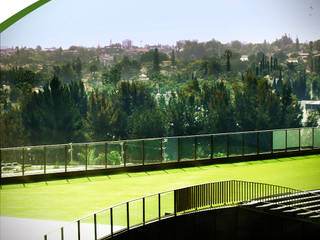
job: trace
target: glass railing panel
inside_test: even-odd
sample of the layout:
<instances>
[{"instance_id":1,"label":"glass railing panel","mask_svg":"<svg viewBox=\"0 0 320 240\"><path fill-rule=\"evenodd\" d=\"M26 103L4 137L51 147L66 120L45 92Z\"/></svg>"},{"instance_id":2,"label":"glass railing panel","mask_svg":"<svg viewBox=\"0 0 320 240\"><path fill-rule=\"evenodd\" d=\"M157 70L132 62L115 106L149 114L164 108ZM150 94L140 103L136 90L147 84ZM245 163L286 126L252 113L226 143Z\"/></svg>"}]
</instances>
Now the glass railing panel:
<instances>
[{"instance_id":1,"label":"glass railing panel","mask_svg":"<svg viewBox=\"0 0 320 240\"><path fill-rule=\"evenodd\" d=\"M22 172L23 154L23 150L19 148L17 149L14 148L12 149L1 150L1 155L2 159L1 164L1 177L5 177L22 176Z\"/></svg>"},{"instance_id":2,"label":"glass railing panel","mask_svg":"<svg viewBox=\"0 0 320 240\"><path fill-rule=\"evenodd\" d=\"M67 170L68 172L73 171L84 171L86 168L87 157L88 151L88 145L86 144L71 144L67 146L68 148L67 166Z\"/></svg>"},{"instance_id":3,"label":"glass railing panel","mask_svg":"<svg viewBox=\"0 0 320 240\"><path fill-rule=\"evenodd\" d=\"M134 226L140 225L143 224L143 200L141 199L136 199L138 200L130 201L129 204L129 222L130 228Z\"/></svg>"},{"instance_id":4,"label":"glass railing panel","mask_svg":"<svg viewBox=\"0 0 320 240\"><path fill-rule=\"evenodd\" d=\"M80 239L93 240L95 240L95 230L94 219L94 215L91 215L88 217L80 220Z\"/></svg>"},{"instance_id":5,"label":"glass railing panel","mask_svg":"<svg viewBox=\"0 0 320 240\"><path fill-rule=\"evenodd\" d=\"M292 151L299 150L299 130L297 129L291 129L293 130L288 129L287 132L287 151Z\"/></svg>"},{"instance_id":6,"label":"glass railing panel","mask_svg":"<svg viewBox=\"0 0 320 240\"><path fill-rule=\"evenodd\" d=\"M211 157L211 137L209 136L204 136L202 137L197 137L197 147L196 151L197 159L210 159Z\"/></svg>"},{"instance_id":7,"label":"glass railing panel","mask_svg":"<svg viewBox=\"0 0 320 240\"><path fill-rule=\"evenodd\" d=\"M195 160L195 138L193 137L184 137L180 138L180 161Z\"/></svg>"},{"instance_id":8,"label":"glass railing panel","mask_svg":"<svg viewBox=\"0 0 320 240\"><path fill-rule=\"evenodd\" d=\"M314 148L320 148L320 128L314 128Z\"/></svg>"},{"instance_id":9,"label":"glass railing panel","mask_svg":"<svg viewBox=\"0 0 320 240\"><path fill-rule=\"evenodd\" d=\"M256 132L254 133L245 133L244 136L244 155L258 154L257 153L257 134Z\"/></svg>"},{"instance_id":10,"label":"glass railing panel","mask_svg":"<svg viewBox=\"0 0 320 240\"><path fill-rule=\"evenodd\" d=\"M235 134L230 134L229 137L229 156L238 156L242 155L242 134L237 133Z\"/></svg>"},{"instance_id":11,"label":"glass railing panel","mask_svg":"<svg viewBox=\"0 0 320 240\"><path fill-rule=\"evenodd\" d=\"M110 235L111 233L111 222L110 213L110 209L107 209L103 211L96 214L97 230L97 237L98 239L102 239L102 238Z\"/></svg>"},{"instance_id":12,"label":"glass railing panel","mask_svg":"<svg viewBox=\"0 0 320 240\"><path fill-rule=\"evenodd\" d=\"M312 149L312 128L301 128L300 132L301 136L300 135L301 139L301 149L305 150L310 149Z\"/></svg>"},{"instance_id":13,"label":"glass railing panel","mask_svg":"<svg viewBox=\"0 0 320 240\"><path fill-rule=\"evenodd\" d=\"M273 134L272 131L268 131L266 132L259 132L259 153L271 153L272 151Z\"/></svg>"},{"instance_id":14,"label":"glass railing panel","mask_svg":"<svg viewBox=\"0 0 320 240\"><path fill-rule=\"evenodd\" d=\"M72 222L74 223L67 224L66 227L65 225L63 230L64 232L64 239L70 239L74 240L78 239L78 224L77 222ZM59 239L61 239L60 237Z\"/></svg>"},{"instance_id":15,"label":"glass railing panel","mask_svg":"<svg viewBox=\"0 0 320 240\"><path fill-rule=\"evenodd\" d=\"M88 167L87 165L88 170L97 169L104 169L106 166L105 146L105 144L103 143L96 143L94 144L88 144Z\"/></svg>"},{"instance_id":16,"label":"glass railing panel","mask_svg":"<svg viewBox=\"0 0 320 240\"><path fill-rule=\"evenodd\" d=\"M163 152L164 162L171 162L178 161L178 142L177 138L163 138Z\"/></svg>"},{"instance_id":17,"label":"glass railing panel","mask_svg":"<svg viewBox=\"0 0 320 240\"><path fill-rule=\"evenodd\" d=\"M227 135L214 135L213 138L213 158L226 157L227 155Z\"/></svg>"},{"instance_id":18,"label":"glass railing panel","mask_svg":"<svg viewBox=\"0 0 320 240\"><path fill-rule=\"evenodd\" d=\"M129 141L125 143L125 148L126 166L142 165L143 164L142 157L142 141L140 140L138 141Z\"/></svg>"},{"instance_id":19,"label":"glass railing panel","mask_svg":"<svg viewBox=\"0 0 320 240\"><path fill-rule=\"evenodd\" d=\"M107 168L117 167L121 167L124 166L123 163L123 150L122 152L123 147L123 143L121 142L112 142L107 144Z\"/></svg>"},{"instance_id":20,"label":"glass railing panel","mask_svg":"<svg viewBox=\"0 0 320 240\"><path fill-rule=\"evenodd\" d=\"M114 209L111 211L113 212L112 216L113 220L113 231L114 233L122 230L127 229L127 210L126 203L124 203L122 204L112 208Z\"/></svg>"},{"instance_id":21,"label":"glass railing panel","mask_svg":"<svg viewBox=\"0 0 320 240\"><path fill-rule=\"evenodd\" d=\"M161 163L161 157L162 159L161 152L161 140L159 139L155 140L145 140L144 143L144 160L145 164L150 164Z\"/></svg>"},{"instance_id":22,"label":"glass railing panel","mask_svg":"<svg viewBox=\"0 0 320 240\"><path fill-rule=\"evenodd\" d=\"M68 155L67 150L68 152L68 148L65 152L65 146L63 145L59 146L47 146L46 149L46 173L50 173L63 172L65 171L65 156L67 156Z\"/></svg>"},{"instance_id":23,"label":"glass railing panel","mask_svg":"<svg viewBox=\"0 0 320 240\"><path fill-rule=\"evenodd\" d=\"M25 175L29 175L44 174L44 151L43 147L27 147L24 152L25 156L24 157L24 173Z\"/></svg>"},{"instance_id":24,"label":"glass railing panel","mask_svg":"<svg viewBox=\"0 0 320 240\"><path fill-rule=\"evenodd\" d=\"M274 130L273 133L273 152L280 152L285 151L285 130Z\"/></svg>"},{"instance_id":25,"label":"glass railing panel","mask_svg":"<svg viewBox=\"0 0 320 240\"><path fill-rule=\"evenodd\" d=\"M145 198L145 221L148 222L159 218L159 206L158 195L152 195L154 196L149 196Z\"/></svg>"},{"instance_id":26,"label":"glass railing panel","mask_svg":"<svg viewBox=\"0 0 320 240\"><path fill-rule=\"evenodd\" d=\"M160 199L160 203L161 217L165 217L170 216L174 214L174 191L169 191L171 192L161 193Z\"/></svg>"}]
</instances>

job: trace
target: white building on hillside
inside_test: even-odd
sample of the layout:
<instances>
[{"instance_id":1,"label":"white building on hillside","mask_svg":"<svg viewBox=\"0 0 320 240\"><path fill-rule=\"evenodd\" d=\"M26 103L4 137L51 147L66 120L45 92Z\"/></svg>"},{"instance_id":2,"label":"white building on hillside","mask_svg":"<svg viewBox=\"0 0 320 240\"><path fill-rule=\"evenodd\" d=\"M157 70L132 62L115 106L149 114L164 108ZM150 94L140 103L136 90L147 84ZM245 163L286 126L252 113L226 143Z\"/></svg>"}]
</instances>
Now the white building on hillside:
<instances>
[{"instance_id":1,"label":"white building on hillside","mask_svg":"<svg viewBox=\"0 0 320 240\"><path fill-rule=\"evenodd\" d=\"M307 120L308 114L309 114L318 110L319 108L320 110L320 101L307 100L306 100L299 101L299 102L303 110L303 116L302 123L305 123ZM320 125L320 120L319 123Z\"/></svg>"}]
</instances>

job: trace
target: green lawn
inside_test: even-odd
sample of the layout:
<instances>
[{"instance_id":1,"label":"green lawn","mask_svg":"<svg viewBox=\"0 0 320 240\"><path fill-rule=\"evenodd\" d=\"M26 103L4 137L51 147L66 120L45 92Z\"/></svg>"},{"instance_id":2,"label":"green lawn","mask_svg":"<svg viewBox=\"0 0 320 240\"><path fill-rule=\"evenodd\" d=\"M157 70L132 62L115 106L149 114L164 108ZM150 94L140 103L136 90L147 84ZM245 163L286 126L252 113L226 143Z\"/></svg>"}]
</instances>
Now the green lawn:
<instances>
[{"instance_id":1,"label":"green lawn","mask_svg":"<svg viewBox=\"0 0 320 240\"><path fill-rule=\"evenodd\" d=\"M286 158L228 164L218 164L209 166L173 169L169 170L119 174L86 178L80 178L68 180L61 180L28 184L10 185L4 185L0 191L0 216L6 216L45 219L50 219L70 221L106 207L122 202L146 195L190 185L208 182L230 179L235 179L268 183L290 187L303 190L308 190L320 188L320 155L307 156Z\"/></svg>"}]
</instances>

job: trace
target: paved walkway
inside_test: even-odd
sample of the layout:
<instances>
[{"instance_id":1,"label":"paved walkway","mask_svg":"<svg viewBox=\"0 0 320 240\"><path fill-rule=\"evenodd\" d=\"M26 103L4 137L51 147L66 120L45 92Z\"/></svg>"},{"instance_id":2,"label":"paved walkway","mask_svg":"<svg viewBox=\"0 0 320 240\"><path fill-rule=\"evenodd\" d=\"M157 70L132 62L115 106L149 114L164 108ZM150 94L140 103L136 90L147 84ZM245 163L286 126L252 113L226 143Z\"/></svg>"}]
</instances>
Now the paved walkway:
<instances>
[{"instance_id":1,"label":"paved walkway","mask_svg":"<svg viewBox=\"0 0 320 240\"><path fill-rule=\"evenodd\" d=\"M64 238L70 240L78 240L77 224L68 222L48 220L44 220L24 218L4 217L0 217L0 239L3 240L43 240L45 234L49 233L47 240L60 240L60 232L58 229L64 225ZM93 224L89 223L81 223L80 227L81 239L94 239L94 228ZM98 238L105 236L109 234L111 230L109 225L97 224L97 232ZM126 227L123 226L114 226L114 232L121 229Z\"/></svg>"}]
</instances>

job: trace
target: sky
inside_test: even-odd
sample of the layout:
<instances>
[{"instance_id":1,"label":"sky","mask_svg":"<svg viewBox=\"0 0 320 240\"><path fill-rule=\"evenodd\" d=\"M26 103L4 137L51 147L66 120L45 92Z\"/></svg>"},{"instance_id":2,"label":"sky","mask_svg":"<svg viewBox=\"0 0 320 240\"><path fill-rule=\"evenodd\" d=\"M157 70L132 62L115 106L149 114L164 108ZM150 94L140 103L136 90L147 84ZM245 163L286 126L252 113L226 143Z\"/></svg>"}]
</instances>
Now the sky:
<instances>
[{"instance_id":1,"label":"sky","mask_svg":"<svg viewBox=\"0 0 320 240\"><path fill-rule=\"evenodd\" d=\"M73 45L90 47L109 45L111 39L113 43L121 42L125 39L131 39L134 45L139 46L158 44L166 44L173 45L180 40L197 40L201 42L213 39L226 43L235 40L254 43L266 41L271 42L279 38L286 33L294 39L298 37L301 42L312 41L320 39L320 0L314 0L196 0L163 0L159 1L141 0L124 0L118 1L112 0L52 0L23 18L0 34L0 46L11 47L19 46L34 47L38 45L45 47L61 47L65 49Z\"/></svg>"}]
</instances>

